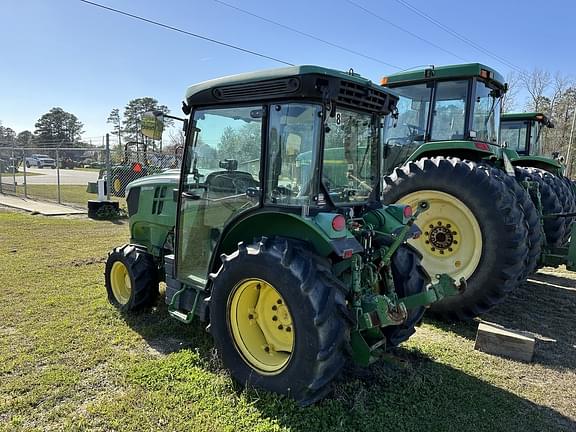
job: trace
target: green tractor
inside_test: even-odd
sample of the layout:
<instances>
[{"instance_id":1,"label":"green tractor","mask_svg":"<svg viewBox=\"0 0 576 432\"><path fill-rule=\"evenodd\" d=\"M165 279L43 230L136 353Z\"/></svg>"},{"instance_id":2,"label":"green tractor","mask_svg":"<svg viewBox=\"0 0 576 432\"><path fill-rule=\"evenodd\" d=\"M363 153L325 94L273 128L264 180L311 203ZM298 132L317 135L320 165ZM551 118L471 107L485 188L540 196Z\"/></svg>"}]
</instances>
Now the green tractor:
<instances>
[{"instance_id":1,"label":"green tractor","mask_svg":"<svg viewBox=\"0 0 576 432\"><path fill-rule=\"evenodd\" d=\"M501 116L501 142L508 148L515 150L518 154L515 164L527 167L531 173L547 177L551 175L555 176L551 183L552 190L564 212L568 213L576 211L576 185L565 174L564 158L555 152L549 157L543 155L543 150L545 146L545 128L553 128L554 124L545 114L536 112L524 112L522 113L506 113ZM564 243L566 243L571 232L567 224L564 231Z\"/></svg>"},{"instance_id":2,"label":"green tractor","mask_svg":"<svg viewBox=\"0 0 576 432\"><path fill-rule=\"evenodd\" d=\"M399 73L383 78L381 84L399 96L397 118L389 118L384 133L384 170L385 174L384 199L386 203L404 203L414 207L422 200L429 201L431 209L418 220L424 234L410 242L423 256L423 266L433 273L445 273L456 279L466 278L467 288L463 295L447 298L431 306L432 311L450 319L470 319L488 310L495 305L546 261L546 254L558 255L557 247L566 253L570 234L570 217L550 216L542 220L543 214L556 215L572 211L569 205L563 206L553 189L562 187L558 177L551 174L559 163L543 158L527 158L499 144L500 100L507 88L501 75L485 65L476 63L422 69ZM536 188L530 194L528 185Z\"/></svg>"},{"instance_id":3,"label":"green tractor","mask_svg":"<svg viewBox=\"0 0 576 432\"><path fill-rule=\"evenodd\" d=\"M350 359L363 366L379 358L384 349L408 339L427 306L462 289L451 277L438 274L431 280L420 264L420 254L405 241L421 234L414 220L431 209L423 199L413 212L410 206L381 204L381 130L385 117L394 112L397 99L387 90L355 74L311 66L298 66L226 77L190 86L184 100L186 142L182 168L134 180L126 187L131 241L108 254L105 279L109 301L126 313L151 305L158 297L160 280L166 283L165 298L170 316L187 324L196 319L205 322L224 365L238 382L290 396L303 405L315 402L328 393L332 382Z\"/></svg>"}]
</instances>

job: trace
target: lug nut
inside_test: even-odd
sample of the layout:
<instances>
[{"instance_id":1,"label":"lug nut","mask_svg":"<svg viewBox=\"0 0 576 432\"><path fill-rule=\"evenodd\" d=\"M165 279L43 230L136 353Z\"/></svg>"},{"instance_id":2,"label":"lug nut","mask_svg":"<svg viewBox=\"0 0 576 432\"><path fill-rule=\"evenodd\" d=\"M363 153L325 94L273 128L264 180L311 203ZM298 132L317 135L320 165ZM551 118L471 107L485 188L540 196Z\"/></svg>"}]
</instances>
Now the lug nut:
<instances>
[{"instance_id":1,"label":"lug nut","mask_svg":"<svg viewBox=\"0 0 576 432\"><path fill-rule=\"evenodd\" d=\"M457 240L453 240L453 244L458 244L458 241Z\"/></svg>"},{"instance_id":2,"label":"lug nut","mask_svg":"<svg viewBox=\"0 0 576 432\"><path fill-rule=\"evenodd\" d=\"M265 352L270 352L270 348L271 347L267 346L264 348Z\"/></svg>"},{"instance_id":3,"label":"lug nut","mask_svg":"<svg viewBox=\"0 0 576 432\"><path fill-rule=\"evenodd\" d=\"M434 251L436 250L435 247L432 247L431 250Z\"/></svg>"},{"instance_id":4,"label":"lug nut","mask_svg":"<svg viewBox=\"0 0 576 432\"><path fill-rule=\"evenodd\" d=\"M452 248L448 248L448 251L451 252L454 250Z\"/></svg>"},{"instance_id":5,"label":"lug nut","mask_svg":"<svg viewBox=\"0 0 576 432\"><path fill-rule=\"evenodd\" d=\"M289 332L291 332L291 328L289 325L287 328L286 326L286 331Z\"/></svg>"},{"instance_id":6,"label":"lug nut","mask_svg":"<svg viewBox=\"0 0 576 432\"><path fill-rule=\"evenodd\" d=\"M282 300L280 299L278 299L277 302L277 304L281 305L282 304Z\"/></svg>"},{"instance_id":7,"label":"lug nut","mask_svg":"<svg viewBox=\"0 0 576 432\"><path fill-rule=\"evenodd\" d=\"M272 308L273 311L276 311L277 310L277 306L275 305L273 305Z\"/></svg>"},{"instance_id":8,"label":"lug nut","mask_svg":"<svg viewBox=\"0 0 576 432\"><path fill-rule=\"evenodd\" d=\"M429 228L433 229L431 228L434 228L434 225L430 224L429 227Z\"/></svg>"},{"instance_id":9,"label":"lug nut","mask_svg":"<svg viewBox=\"0 0 576 432\"><path fill-rule=\"evenodd\" d=\"M430 243L427 239L425 242L425 244L429 244Z\"/></svg>"},{"instance_id":10,"label":"lug nut","mask_svg":"<svg viewBox=\"0 0 576 432\"><path fill-rule=\"evenodd\" d=\"M277 321L278 317L277 319L277 316L273 316L272 319L273 321Z\"/></svg>"},{"instance_id":11,"label":"lug nut","mask_svg":"<svg viewBox=\"0 0 576 432\"><path fill-rule=\"evenodd\" d=\"M427 236L429 236L429 232L426 231L424 234Z\"/></svg>"},{"instance_id":12,"label":"lug nut","mask_svg":"<svg viewBox=\"0 0 576 432\"><path fill-rule=\"evenodd\" d=\"M456 231L452 231L453 236L454 235L457 235L457 232Z\"/></svg>"},{"instance_id":13,"label":"lug nut","mask_svg":"<svg viewBox=\"0 0 576 432\"><path fill-rule=\"evenodd\" d=\"M448 228L451 228L451 224L446 224L447 229Z\"/></svg>"},{"instance_id":14,"label":"lug nut","mask_svg":"<svg viewBox=\"0 0 576 432\"><path fill-rule=\"evenodd\" d=\"M253 314L249 314L248 317L249 320L255 319L254 318Z\"/></svg>"},{"instance_id":15,"label":"lug nut","mask_svg":"<svg viewBox=\"0 0 576 432\"><path fill-rule=\"evenodd\" d=\"M444 251L442 250L438 251L441 253L439 254L444 254Z\"/></svg>"},{"instance_id":16,"label":"lug nut","mask_svg":"<svg viewBox=\"0 0 576 432\"><path fill-rule=\"evenodd\" d=\"M279 330L282 330L283 329L283 325L280 324L278 327Z\"/></svg>"},{"instance_id":17,"label":"lug nut","mask_svg":"<svg viewBox=\"0 0 576 432\"><path fill-rule=\"evenodd\" d=\"M442 222L440 221L437 222L438 226L442 226Z\"/></svg>"}]
</instances>

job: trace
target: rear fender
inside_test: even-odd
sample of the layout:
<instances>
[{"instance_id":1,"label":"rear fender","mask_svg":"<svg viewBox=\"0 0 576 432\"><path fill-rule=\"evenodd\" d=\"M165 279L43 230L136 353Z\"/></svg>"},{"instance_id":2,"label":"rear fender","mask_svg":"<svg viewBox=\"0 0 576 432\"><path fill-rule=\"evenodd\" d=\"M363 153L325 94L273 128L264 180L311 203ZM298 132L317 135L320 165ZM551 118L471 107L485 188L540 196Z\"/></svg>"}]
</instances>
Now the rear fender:
<instances>
[{"instance_id":1,"label":"rear fender","mask_svg":"<svg viewBox=\"0 0 576 432\"><path fill-rule=\"evenodd\" d=\"M498 147L479 142L463 141L439 141L424 144L418 148L415 152L411 154L407 161L414 161L423 157L446 156L451 156L474 161L485 159L498 159Z\"/></svg>"}]
</instances>

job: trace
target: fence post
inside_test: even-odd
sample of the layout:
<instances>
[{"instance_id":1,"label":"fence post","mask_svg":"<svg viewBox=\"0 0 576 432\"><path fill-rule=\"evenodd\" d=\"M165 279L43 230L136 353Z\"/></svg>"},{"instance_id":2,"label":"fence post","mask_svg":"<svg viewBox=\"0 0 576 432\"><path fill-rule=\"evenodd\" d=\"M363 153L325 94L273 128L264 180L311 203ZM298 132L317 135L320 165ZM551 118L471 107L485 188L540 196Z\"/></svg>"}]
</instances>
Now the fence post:
<instances>
[{"instance_id":1,"label":"fence post","mask_svg":"<svg viewBox=\"0 0 576 432\"><path fill-rule=\"evenodd\" d=\"M106 144L105 149L106 147L106 156L105 154L106 160L106 192L107 200L110 201L110 189L111 185L110 174L110 151L109 134L107 133L105 137L106 138L105 142Z\"/></svg>"},{"instance_id":2,"label":"fence post","mask_svg":"<svg viewBox=\"0 0 576 432\"><path fill-rule=\"evenodd\" d=\"M58 204L61 204L61 200L60 179L60 169L59 150L59 146L60 144L58 142L56 149L56 159L57 179L57 190Z\"/></svg>"},{"instance_id":3,"label":"fence post","mask_svg":"<svg viewBox=\"0 0 576 432\"><path fill-rule=\"evenodd\" d=\"M27 198L28 198L27 191L27 179L26 160L26 150L24 149L22 149L22 159L23 171L24 191L24 197Z\"/></svg>"},{"instance_id":4,"label":"fence post","mask_svg":"<svg viewBox=\"0 0 576 432\"><path fill-rule=\"evenodd\" d=\"M12 144L12 160L11 158L12 165L11 163L12 169L13 181L14 191L15 195L17 195L16 176L15 154L15 141L13 141Z\"/></svg>"}]
</instances>

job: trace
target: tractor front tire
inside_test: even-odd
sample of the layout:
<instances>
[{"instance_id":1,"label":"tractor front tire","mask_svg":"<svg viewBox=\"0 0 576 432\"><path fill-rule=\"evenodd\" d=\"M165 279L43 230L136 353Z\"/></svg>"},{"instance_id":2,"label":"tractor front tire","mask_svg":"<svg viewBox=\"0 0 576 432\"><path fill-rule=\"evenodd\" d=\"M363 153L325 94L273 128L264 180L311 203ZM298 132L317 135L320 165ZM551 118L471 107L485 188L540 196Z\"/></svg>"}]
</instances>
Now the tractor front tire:
<instances>
[{"instance_id":1,"label":"tractor front tire","mask_svg":"<svg viewBox=\"0 0 576 432\"><path fill-rule=\"evenodd\" d=\"M109 254L105 269L105 283L109 302L123 312L132 312L153 305L157 300L159 293L159 284L158 271L152 256L142 248L134 245L127 244L113 249Z\"/></svg>"},{"instance_id":2,"label":"tractor front tire","mask_svg":"<svg viewBox=\"0 0 576 432\"><path fill-rule=\"evenodd\" d=\"M392 274L397 295L401 298L421 293L425 291L430 280L429 276L421 265L421 254L412 247L408 245L402 245L396 252L391 259ZM408 310L408 316L406 320L403 324L395 326L387 326L382 330L385 335L389 346L395 347L407 340L415 331L415 327L421 320L425 312L425 306Z\"/></svg>"},{"instance_id":3,"label":"tractor front tire","mask_svg":"<svg viewBox=\"0 0 576 432\"><path fill-rule=\"evenodd\" d=\"M495 169L457 158L440 156L420 159L395 169L393 173L385 178L384 200L388 203L405 203L415 208L420 200L427 200L431 207L415 221L422 231L422 236L410 242L423 256L422 265L431 276L444 273L458 280L465 278L467 282L467 289L459 295L448 297L432 305L431 312L449 319L470 319L487 311L499 302L518 285L526 271L526 261L528 253L527 230L523 213L514 195L500 179Z\"/></svg>"},{"instance_id":4,"label":"tractor front tire","mask_svg":"<svg viewBox=\"0 0 576 432\"><path fill-rule=\"evenodd\" d=\"M350 324L344 296L338 281L332 274L328 265L306 250L287 240L262 238L259 242L249 245L240 243L237 251L229 255L222 255L222 264L217 273L209 275L212 281L211 295L209 299L210 320L209 329L222 362L236 381L243 385L252 385L272 392L287 395L302 405L308 405L324 397L331 389L331 383L346 363Z\"/></svg>"}]
</instances>

